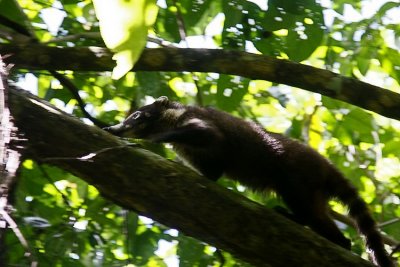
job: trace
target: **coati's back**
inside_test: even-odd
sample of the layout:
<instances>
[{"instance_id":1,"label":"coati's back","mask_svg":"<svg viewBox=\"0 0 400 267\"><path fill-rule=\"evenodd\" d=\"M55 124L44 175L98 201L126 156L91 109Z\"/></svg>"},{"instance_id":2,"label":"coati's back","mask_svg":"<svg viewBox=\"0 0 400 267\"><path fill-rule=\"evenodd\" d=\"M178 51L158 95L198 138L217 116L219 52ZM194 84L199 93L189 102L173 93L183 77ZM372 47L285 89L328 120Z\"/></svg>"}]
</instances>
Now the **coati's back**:
<instances>
[{"instance_id":1,"label":"coati's back","mask_svg":"<svg viewBox=\"0 0 400 267\"><path fill-rule=\"evenodd\" d=\"M329 215L328 200L335 197L349 206L350 214L357 221L360 232L366 236L367 246L372 250L377 263L381 266L395 266L392 262L384 249L381 237L364 201L360 198L356 190L331 163L312 149L306 146L279 134L267 132L255 123L245 121L215 109L185 106L179 103L170 101L165 97L161 97L152 104L140 108L120 124L107 129L115 133L127 133L136 138L148 139L157 142L170 142L178 154L209 179L216 180L224 173L230 178L236 180L257 191L274 190L279 194L293 213L297 222L310 226L313 230L340 246L350 249L351 242L345 238Z\"/></svg>"}]
</instances>

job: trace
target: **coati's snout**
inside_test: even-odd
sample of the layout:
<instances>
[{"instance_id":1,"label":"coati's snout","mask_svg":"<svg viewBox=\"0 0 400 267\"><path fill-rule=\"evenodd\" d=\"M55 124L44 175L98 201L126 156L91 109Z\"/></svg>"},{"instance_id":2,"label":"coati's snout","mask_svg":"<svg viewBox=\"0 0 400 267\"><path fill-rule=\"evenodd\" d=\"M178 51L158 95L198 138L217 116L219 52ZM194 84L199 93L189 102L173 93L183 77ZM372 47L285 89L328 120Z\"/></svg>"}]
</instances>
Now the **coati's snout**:
<instances>
[{"instance_id":1,"label":"coati's snout","mask_svg":"<svg viewBox=\"0 0 400 267\"><path fill-rule=\"evenodd\" d=\"M114 135L121 136L131 128L130 126L122 122L113 126L105 127L102 129L108 132L109 132Z\"/></svg>"},{"instance_id":2,"label":"coati's snout","mask_svg":"<svg viewBox=\"0 0 400 267\"><path fill-rule=\"evenodd\" d=\"M127 137L144 139L148 138L153 134L165 128L165 127L160 119L163 115L169 104L170 103L167 97L163 96L158 98L151 104L140 108L127 117L124 121L120 123L113 126L102 128L105 130L115 135L123 137Z\"/></svg>"}]
</instances>

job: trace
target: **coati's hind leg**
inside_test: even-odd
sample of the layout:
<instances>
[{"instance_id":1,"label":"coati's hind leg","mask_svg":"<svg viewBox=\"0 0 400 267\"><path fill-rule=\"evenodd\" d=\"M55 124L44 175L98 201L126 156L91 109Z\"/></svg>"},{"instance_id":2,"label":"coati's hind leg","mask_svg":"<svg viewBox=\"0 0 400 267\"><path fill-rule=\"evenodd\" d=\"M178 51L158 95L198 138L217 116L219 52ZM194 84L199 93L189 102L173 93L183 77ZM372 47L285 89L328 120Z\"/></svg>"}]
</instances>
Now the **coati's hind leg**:
<instances>
[{"instance_id":1,"label":"coati's hind leg","mask_svg":"<svg viewBox=\"0 0 400 267\"><path fill-rule=\"evenodd\" d=\"M289 197L291 198L285 200L286 203L292 211L297 221L301 224L309 226L312 230L334 243L346 249L351 250L351 241L344 236L333 220L329 215L329 208L326 200L324 196L317 193L318 194L309 195L305 196L303 195L298 198Z\"/></svg>"},{"instance_id":2,"label":"coati's hind leg","mask_svg":"<svg viewBox=\"0 0 400 267\"><path fill-rule=\"evenodd\" d=\"M313 217L310 222L309 225L314 231L323 236L332 242L336 243L337 244L346 249L350 250L351 248L351 241L344 236L335 223L327 214L318 214L318 217Z\"/></svg>"}]
</instances>

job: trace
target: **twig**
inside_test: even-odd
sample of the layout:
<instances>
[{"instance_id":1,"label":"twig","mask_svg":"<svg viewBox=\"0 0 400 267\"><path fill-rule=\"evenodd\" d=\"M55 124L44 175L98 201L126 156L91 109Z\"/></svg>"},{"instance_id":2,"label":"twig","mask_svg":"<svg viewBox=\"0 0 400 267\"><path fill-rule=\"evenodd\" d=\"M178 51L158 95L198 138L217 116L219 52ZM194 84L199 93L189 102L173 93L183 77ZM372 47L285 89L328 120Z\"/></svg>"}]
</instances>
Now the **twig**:
<instances>
[{"instance_id":1,"label":"twig","mask_svg":"<svg viewBox=\"0 0 400 267\"><path fill-rule=\"evenodd\" d=\"M99 32L84 32L86 33L81 33L70 35L60 37L51 39L51 40L42 43L44 44L55 43L72 41L77 40L82 38L95 39L102 40Z\"/></svg>"},{"instance_id":2,"label":"twig","mask_svg":"<svg viewBox=\"0 0 400 267\"><path fill-rule=\"evenodd\" d=\"M354 220L342 214L338 213L334 211L331 211L331 214L334 219L352 227L356 229L357 229L357 226ZM394 246L398 246L400 243L400 242L387 235L383 233L381 233L383 242L393 247Z\"/></svg>"},{"instance_id":3,"label":"twig","mask_svg":"<svg viewBox=\"0 0 400 267\"><path fill-rule=\"evenodd\" d=\"M67 89L68 89L77 101L78 105L85 116L97 126L101 128L103 128L109 126L109 125L95 118L88 113L85 108L86 104L82 99L79 94L79 89L73 84L71 80L69 80L66 76L61 74L56 71L50 71L51 74L57 79L58 79L61 84Z\"/></svg>"},{"instance_id":4,"label":"twig","mask_svg":"<svg viewBox=\"0 0 400 267\"><path fill-rule=\"evenodd\" d=\"M187 48L189 48L189 45L187 41L187 31L182 14L176 0L173 0L173 4L177 10L176 17L179 33L181 40L185 42ZM199 79L197 75L193 72L191 72L192 78L197 90L196 99L196 101L199 106L203 106L204 104L202 93L198 81Z\"/></svg>"},{"instance_id":5,"label":"twig","mask_svg":"<svg viewBox=\"0 0 400 267\"><path fill-rule=\"evenodd\" d=\"M379 228L387 226L393 224L400 222L400 218L394 218L392 219L387 221L379 224L378 226Z\"/></svg>"},{"instance_id":6,"label":"twig","mask_svg":"<svg viewBox=\"0 0 400 267\"><path fill-rule=\"evenodd\" d=\"M80 157L55 157L43 158L40 160L42 163L60 161L89 161L87 162L94 161L91 159L101 154L110 151L110 150L119 149L130 147L134 147L139 146L139 144L133 143L129 143L122 145L113 147L109 147L98 150L99 151L92 152Z\"/></svg>"},{"instance_id":7,"label":"twig","mask_svg":"<svg viewBox=\"0 0 400 267\"><path fill-rule=\"evenodd\" d=\"M51 178L47 172L41 164L38 164L38 167L40 171L41 171L43 175L49 183L50 184L54 187L56 191L60 194L62 198L64 203L71 209L72 209L71 205L70 204L67 196L55 185L53 180Z\"/></svg>"},{"instance_id":8,"label":"twig","mask_svg":"<svg viewBox=\"0 0 400 267\"><path fill-rule=\"evenodd\" d=\"M150 42L155 43L163 47L176 47L176 46L169 42L157 37L154 37L148 36L147 39Z\"/></svg>"},{"instance_id":9,"label":"twig","mask_svg":"<svg viewBox=\"0 0 400 267\"><path fill-rule=\"evenodd\" d=\"M27 241L24 236L20 230L18 226L12 218L7 212L4 208L7 204L7 198L3 196L3 197L0 198L0 214L12 230L22 246L23 246L26 251L25 256L30 258L31 260L31 267L36 267L38 263L36 259L35 259Z\"/></svg>"}]
</instances>

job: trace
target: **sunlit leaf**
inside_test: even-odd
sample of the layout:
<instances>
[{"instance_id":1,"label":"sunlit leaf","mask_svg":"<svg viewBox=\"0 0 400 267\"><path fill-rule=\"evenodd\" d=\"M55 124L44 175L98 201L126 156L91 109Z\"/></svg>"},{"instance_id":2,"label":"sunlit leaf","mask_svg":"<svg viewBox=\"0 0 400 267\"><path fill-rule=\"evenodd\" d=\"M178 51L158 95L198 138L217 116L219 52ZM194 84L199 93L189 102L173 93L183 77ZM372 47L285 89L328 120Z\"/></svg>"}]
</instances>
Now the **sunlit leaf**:
<instances>
[{"instance_id":1,"label":"sunlit leaf","mask_svg":"<svg viewBox=\"0 0 400 267\"><path fill-rule=\"evenodd\" d=\"M113 1L95 0L93 1L100 26L100 31L107 46L115 53L113 59L117 60L117 65L114 69L113 74L113 79L118 79L130 71L138 59L146 43L148 30L154 23L157 16L158 8L155 0L119 0Z\"/></svg>"},{"instance_id":2,"label":"sunlit leaf","mask_svg":"<svg viewBox=\"0 0 400 267\"><path fill-rule=\"evenodd\" d=\"M247 88L249 84L249 79L243 79L236 77L228 75L220 75L217 85L217 106L225 110L231 111L237 109L247 91Z\"/></svg>"}]
</instances>

